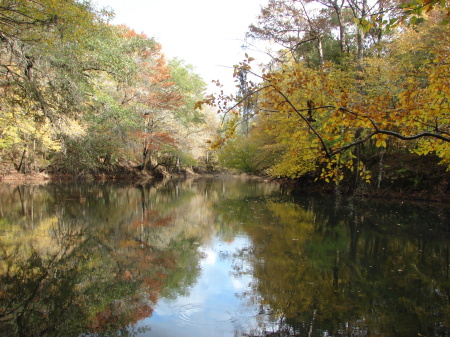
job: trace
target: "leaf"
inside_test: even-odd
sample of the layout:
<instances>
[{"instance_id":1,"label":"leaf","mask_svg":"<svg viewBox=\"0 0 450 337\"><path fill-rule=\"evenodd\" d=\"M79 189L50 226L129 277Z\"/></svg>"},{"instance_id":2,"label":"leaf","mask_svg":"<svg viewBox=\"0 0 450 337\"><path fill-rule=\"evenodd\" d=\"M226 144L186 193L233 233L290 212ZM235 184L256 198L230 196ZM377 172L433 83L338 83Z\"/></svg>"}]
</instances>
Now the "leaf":
<instances>
[{"instance_id":1,"label":"leaf","mask_svg":"<svg viewBox=\"0 0 450 337\"><path fill-rule=\"evenodd\" d=\"M363 32L366 33L370 31L370 30L373 26L373 24L372 23L368 23L364 25L363 26Z\"/></svg>"}]
</instances>

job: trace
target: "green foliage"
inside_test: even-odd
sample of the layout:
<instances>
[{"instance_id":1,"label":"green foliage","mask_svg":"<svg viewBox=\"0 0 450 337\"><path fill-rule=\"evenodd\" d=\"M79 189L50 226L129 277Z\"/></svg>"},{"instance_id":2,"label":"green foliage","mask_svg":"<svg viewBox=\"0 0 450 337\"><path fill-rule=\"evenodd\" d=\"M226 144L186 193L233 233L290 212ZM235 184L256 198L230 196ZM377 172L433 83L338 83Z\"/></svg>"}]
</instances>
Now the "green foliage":
<instances>
[{"instance_id":1,"label":"green foliage","mask_svg":"<svg viewBox=\"0 0 450 337\"><path fill-rule=\"evenodd\" d=\"M185 122L201 122L203 118L200 112L195 109L195 104L202 99L206 88L206 84L202 78L194 72L194 66L185 64L184 61L174 58L167 63L169 64L172 81L174 81L176 90L183 95L184 104L179 109L177 116Z\"/></svg>"},{"instance_id":2,"label":"green foliage","mask_svg":"<svg viewBox=\"0 0 450 337\"><path fill-rule=\"evenodd\" d=\"M160 155L165 157L164 150L181 150L178 146L192 127L203 120L202 113L194 110L194 102L202 98L205 85L201 78L193 72L192 67L174 59L169 66L161 52L161 46L153 39L122 26L110 25L106 20L113 14L102 10L98 10L89 2L44 0L40 2L16 0L9 0L2 3L0 11L0 147L3 151L2 160L8 160L21 171L43 169L53 160L53 168L73 172L109 170L120 162L147 167L146 163Z\"/></svg>"},{"instance_id":3,"label":"green foliage","mask_svg":"<svg viewBox=\"0 0 450 337\"><path fill-rule=\"evenodd\" d=\"M228 141L222 146L218 152L218 159L221 166L234 170L239 173L256 174L263 174L271 161L271 153L265 147L265 139L258 138L258 134L253 134L249 137L241 136L237 136L233 139Z\"/></svg>"}]
</instances>

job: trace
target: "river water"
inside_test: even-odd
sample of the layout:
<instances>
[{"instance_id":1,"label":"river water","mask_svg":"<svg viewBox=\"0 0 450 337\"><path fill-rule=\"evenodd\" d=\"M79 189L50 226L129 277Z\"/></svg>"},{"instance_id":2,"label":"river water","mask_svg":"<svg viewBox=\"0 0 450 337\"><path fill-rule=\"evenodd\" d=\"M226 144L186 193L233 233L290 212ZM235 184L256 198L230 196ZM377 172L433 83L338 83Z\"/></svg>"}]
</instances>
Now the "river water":
<instances>
[{"instance_id":1,"label":"river water","mask_svg":"<svg viewBox=\"0 0 450 337\"><path fill-rule=\"evenodd\" d=\"M48 184L43 186L23 185L0 185L0 336L97 336L182 337L293 336L450 336L450 284L449 275L450 209L447 205L386 201L358 201L346 198L289 195L279 185L234 178L199 178L142 185L110 184Z\"/></svg>"}]
</instances>

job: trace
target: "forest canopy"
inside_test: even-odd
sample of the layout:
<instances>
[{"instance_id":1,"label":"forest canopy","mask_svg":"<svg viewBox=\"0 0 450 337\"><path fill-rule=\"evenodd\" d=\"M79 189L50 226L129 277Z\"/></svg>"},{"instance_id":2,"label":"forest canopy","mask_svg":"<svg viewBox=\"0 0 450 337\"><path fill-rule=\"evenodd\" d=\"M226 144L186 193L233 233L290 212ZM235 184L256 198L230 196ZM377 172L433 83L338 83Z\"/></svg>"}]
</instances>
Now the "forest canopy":
<instances>
[{"instance_id":1,"label":"forest canopy","mask_svg":"<svg viewBox=\"0 0 450 337\"><path fill-rule=\"evenodd\" d=\"M21 0L5 0L0 7L0 152L2 167L25 173L47 170L77 174L111 172L121 166L132 166L143 171L154 171L160 164L172 169L192 163L205 156L208 146L203 139L209 130L207 115L194 109L195 102L202 99L206 85L191 66L178 59L167 61L160 45L155 39L136 32L127 27L109 24L114 13L97 8L89 1L66 0L62 1L44 0L33 1ZM202 130L203 137L195 137Z\"/></svg>"},{"instance_id":2,"label":"forest canopy","mask_svg":"<svg viewBox=\"0 0 450 337\"><path fill-rule=\"evenodd\" d=\"M448 21L450 10L446 1L419 1L409 3L385 0L372 1L364 0L270 0L248 31L248 39L262 40L279 47L271 54L272 60L259 71L250 55L235 67L235 77L240 91L235 95L209 96L202 102L216 107L223 114L226 131L213 144L222 154L222 162L239 171L268 174L274 177L298 178L313 171L314 177L337 183L347 176L355 176L356 183L373 181L373 174L366 163L378 162L380 167L377 178L381 179L384 155L429 156L438 158L443 168L450 168L450 69L449 63L450 27Z\"/></svg>"}]
</instances>

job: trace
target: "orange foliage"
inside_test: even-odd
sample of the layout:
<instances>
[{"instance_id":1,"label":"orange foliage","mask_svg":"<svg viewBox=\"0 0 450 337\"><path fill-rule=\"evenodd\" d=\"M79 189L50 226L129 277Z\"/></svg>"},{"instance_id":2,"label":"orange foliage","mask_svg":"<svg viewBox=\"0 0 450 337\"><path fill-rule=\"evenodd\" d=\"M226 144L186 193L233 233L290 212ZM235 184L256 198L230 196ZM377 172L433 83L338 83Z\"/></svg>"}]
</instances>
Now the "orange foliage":
<instances>
[{"instance_id":1,"label":"orange foliage","mask_svg":"<svg viewBox=\"0 0 450 337\"><path fill-rule=\"evenodd\" d=\"M134 228L141 228L142 225L144 228L155 227L161 227L166 226L172 221L172 217L163 217L159 216L158 212L153 210L149 210L145 212L144 213L141 218L135 220L130 223L130 226Z\"/></svg>"},{"instance_id":2,"label":"orange foliage","mask_svg":"<svg viewBox=\"0 0 450 337\"><path fill-rule=\"evenodd\" d=\"M131 298L113 303L106 308L101 312L97 313L90 323L89 328L90 332L99 333L109 330L106 328L111 327L115 330L123 329L130 325L134 325L141 320L151 316L154 310L146 300L145 302L139 293Z\"/></svg>"},{"instance_id":3,"label":"orange foliage","mask_svg":"<svg viewBox=\"0 0 450 337\"><path fill-rule=\"evenodd\" d=\"M167 144L175 147L175 141L171 131L162 131L161 120L165 120L161 116L182 106L185 102L183 94L176 88L175 83L172 79L171 72L164 55L161 50L161 45L149 38L144 34L138 34L133 30L125 26L120 26L120 32L124 38L132 40L142 40L144 43L139 42L135 47L132 55L137 67L132 84L128 85L120 89L124 96L121 104L134 106L136 110L143 118L142 123L144 131L134 131L132 136L141 140L144 144L144 151L152 150L157 151L162 149L162 145Z\"/></svg>"}]
</instances>

